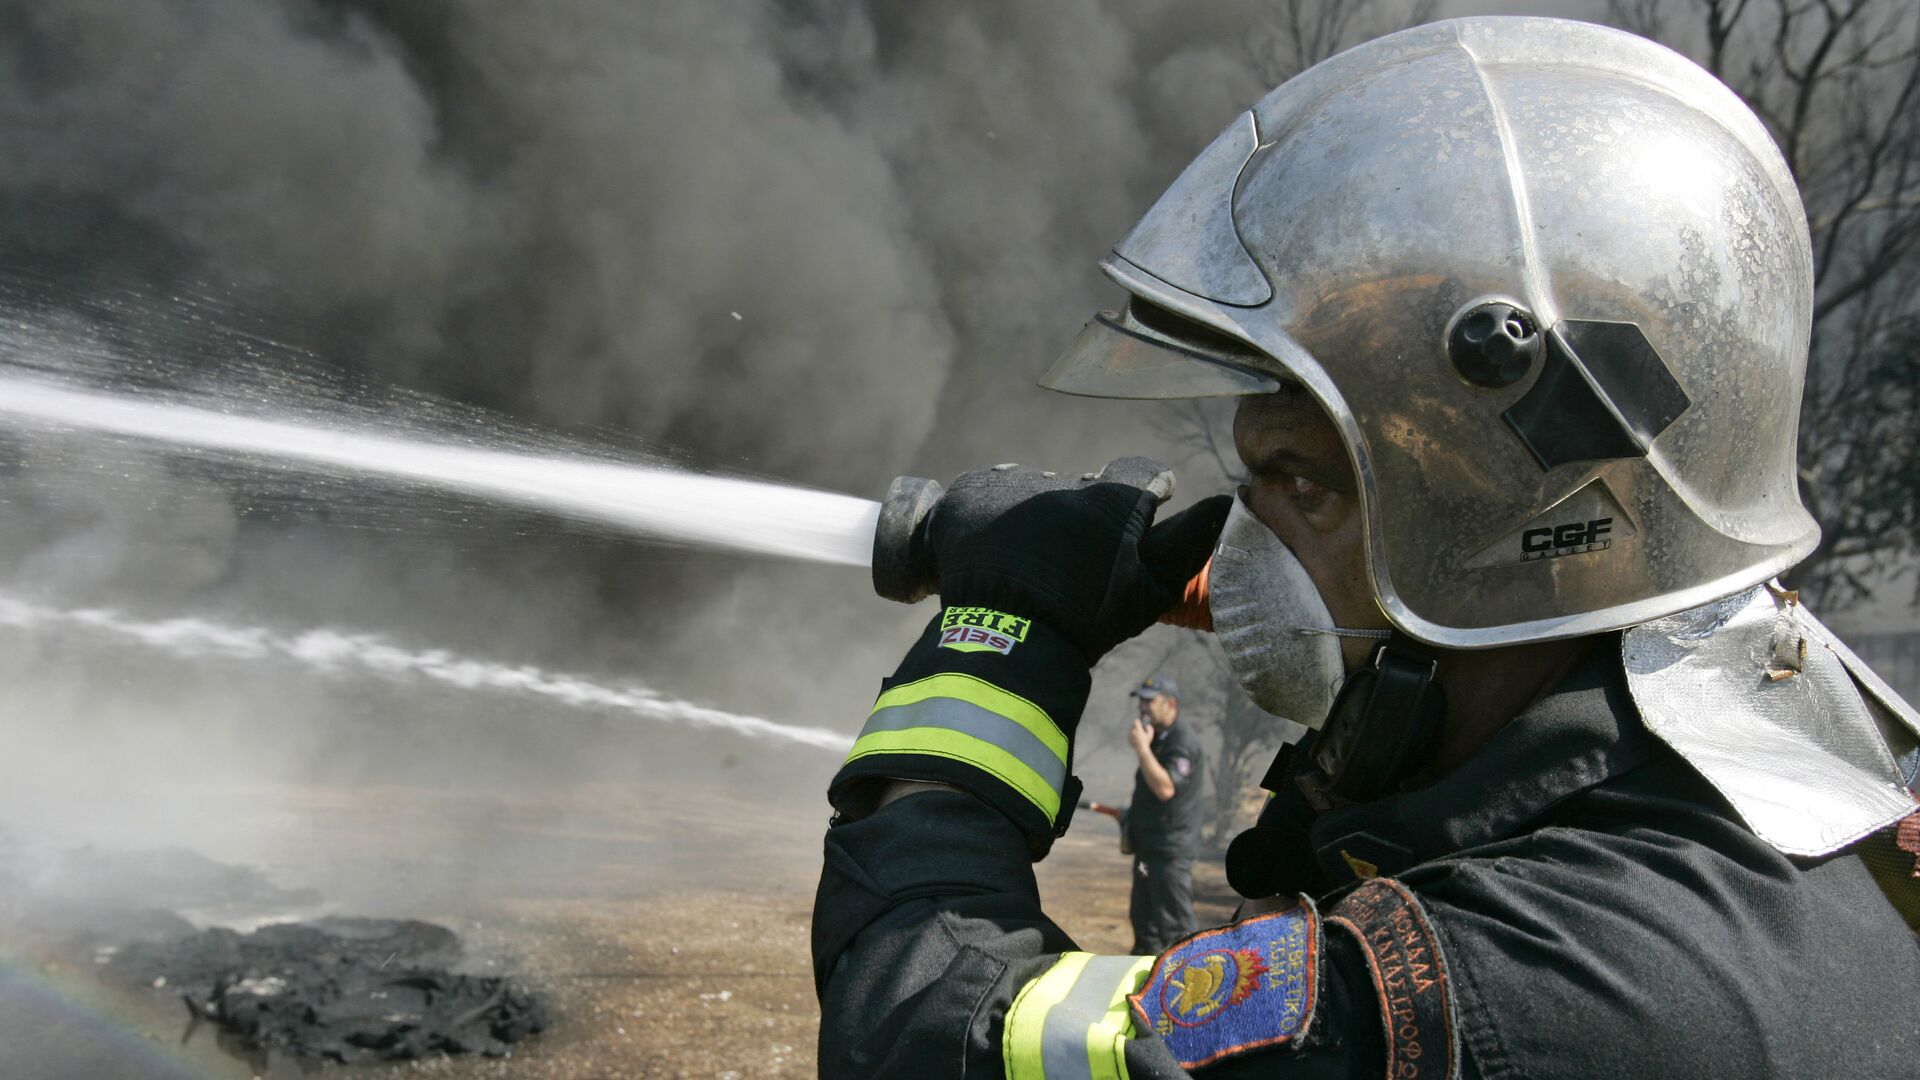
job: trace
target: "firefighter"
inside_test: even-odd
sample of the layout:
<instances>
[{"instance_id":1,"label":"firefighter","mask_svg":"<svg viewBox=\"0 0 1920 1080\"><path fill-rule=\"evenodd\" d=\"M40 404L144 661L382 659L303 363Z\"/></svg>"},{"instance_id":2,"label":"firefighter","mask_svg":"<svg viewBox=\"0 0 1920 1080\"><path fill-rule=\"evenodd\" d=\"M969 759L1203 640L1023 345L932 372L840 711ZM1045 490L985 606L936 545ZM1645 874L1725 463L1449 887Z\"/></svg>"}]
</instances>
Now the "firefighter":
<instances>
[{"instance_id":1,"label":"firefighter","mask_svg":"<svg viewBox=\"0 0 1920 1080\"><path fill-rule=\"evenodd\" d=\"M1138 720L1128 727L1128 741L1138 760L1132 802L1122 825L1132 857L1129 913L1134 939L1131 950L1137 954L1155 954L1196 929L1191 875L1205 813L1200 797L1203 750L1190 725L1180 723L1178 684L1172 677L1155 675L1143 681L1129 693L1138 704Z\"/></svg>"},{"instance_id":2,"label":"firefighter","mask_svg":"<svg viewBox=\"0 0 1920 1080\"><path fill-rule=\"evenodd\" d=\"M1008 629L1004 651L943 648L936 623L901 661L837 777L812 934L825 1076L1270 1077L1912 1076L1920 1065L1920 947L1857 853L1865 837L1911 875L1917 717L1775 580L1819 540L1797 494L1794 443L1813 295L1805 216L1781 155L1739 99L1686 59L1629 34L1561 20L1487 17L1438 23L1386 37L1326 61L1270 93L1197 158L1104 263L1129 305L1092 322L1042 382L1064 392L1142 398L1240 395L1233 439L1251 482L1156 524L1165 479L1134 461L1033 495L974 529L937 538L942 607ZM1206 565L1214 632L1254 701L1318 729L1267 771L1268 806L1228 852L1228 880L1248 899L1234 921L1149 956L1089 956L1044 915L1031 868L1071 818L1073 739L1096 661L1163 614ZM947 490L955 505L992 503L1008 472L982 469Z\"/></svg>"}]
</instances>

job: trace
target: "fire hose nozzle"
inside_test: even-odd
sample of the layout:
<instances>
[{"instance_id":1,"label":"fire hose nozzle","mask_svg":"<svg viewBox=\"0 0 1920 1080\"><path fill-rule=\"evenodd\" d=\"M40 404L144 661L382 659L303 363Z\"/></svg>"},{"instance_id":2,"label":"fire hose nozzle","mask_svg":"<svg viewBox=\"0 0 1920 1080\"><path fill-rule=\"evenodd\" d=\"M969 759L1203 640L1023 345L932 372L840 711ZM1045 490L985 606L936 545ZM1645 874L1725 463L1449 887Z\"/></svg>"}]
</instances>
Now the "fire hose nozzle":
<instances>
[{"instance_id":1,"label":"fire hose nozzle","mask_svg":"<svg viewBox=\"0 0 1920 1080\"><path fill-rule=\"evenodd\" d=\"M875 591L883 598L909 604L917 602L936 590L938 580L937 569L927 534L928 526L945 490L938 481L903 475L892 481L883 499L874 538L871 571Z\"/></svg>"},{"instance_id":2,"label":"fire hose nozzle","mask_svg":"<svg viewBox=\"0 0 1920 1080\"><path fill-rule=\"evenodd\" d=\"M937 481L905 475L892 480L882 502L875 534L871 564L872 579L877 595L910 605L937 591L938 571L928 532L946 489ZM1210 631L1212 627L1209 581L1211 560L1184 587L1180 600L1159 620L1175 626Z\"/></svg>"}]
</instances>

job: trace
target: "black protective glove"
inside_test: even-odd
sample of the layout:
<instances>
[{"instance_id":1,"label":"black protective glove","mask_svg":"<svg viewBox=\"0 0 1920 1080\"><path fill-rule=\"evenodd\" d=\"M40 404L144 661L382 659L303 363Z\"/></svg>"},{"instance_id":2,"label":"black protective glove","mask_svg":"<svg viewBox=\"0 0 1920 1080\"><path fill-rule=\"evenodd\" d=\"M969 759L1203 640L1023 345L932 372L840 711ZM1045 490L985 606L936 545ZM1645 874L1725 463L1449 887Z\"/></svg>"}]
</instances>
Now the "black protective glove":
<instances>
[{"instance_id":1,"label":"black protective glove","mask_svg":"<svg viewBox=\"0 0 1920 1080\"><path fill-rule=\"evenodd\" d=\"M1037 857L1064 828L1078 795L1078 781L1069 776L1071 737L1086 702L1092 665L1110 648L1144 630L1177 601L1186 583L1206 563L1232 502L1226 495L1206 500L1155 527L1152 518L1173 485L1167 468L1143 458L1123 458L1100 473L1066 479L1006 466L964 474L948 489L927 531L937 564L943 608L885 685L869 722L828 794L841 813L858 816L867 811L878 778L925 780L960 786L1000 809L1026 832Z\"/></svg>"},{"instance_id":2,"label":"black protective glove","mask_svg":"<svg viewBox=\"0 0 1920 1080\"><path fill-rule=\"evenodd\" d=\"M1001 469L965 473L950 486L929 526L943 603L949 607L981 607L1021 612L1064 634L1082 652L1089 668L1115 645L1145 630L1178 601L1183 588L1207 561L1232 503L1227 495L1205 500L1154 528L1156 508L1173 492L1172 473L1162 464L1140 456L1117 459L1103 470L1031 495L982 521L976 505L992 505L1005 489L1031 486L1035 473Z\"/></svg>"}]
</instances>

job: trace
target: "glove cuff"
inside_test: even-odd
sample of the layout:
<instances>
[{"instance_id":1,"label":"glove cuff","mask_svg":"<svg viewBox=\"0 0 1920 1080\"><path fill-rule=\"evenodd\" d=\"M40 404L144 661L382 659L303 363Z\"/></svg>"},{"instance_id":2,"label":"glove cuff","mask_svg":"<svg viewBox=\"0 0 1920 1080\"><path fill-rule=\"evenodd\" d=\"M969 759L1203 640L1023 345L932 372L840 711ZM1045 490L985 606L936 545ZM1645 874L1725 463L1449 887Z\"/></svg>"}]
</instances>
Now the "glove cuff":
<instances>
[{"instance_id":1,"label":"glove cuff","mask_svg":"<svg viewBox=\"0 0 1920 1080\"><path fill-rule=\"evenodd\" d=\"M1000 810L1026 835L1034 858L1042 857L1070 822L1081 784L1071 773L1071 735L1085 706L1092 680L1083 654L1064 635L1028 618L986 608L948 607L936 616L882 689L869 719L829 790L829 801L845 817L864 817L880 778L940 782L961 788Z\"/></svg>"}]
</instances>

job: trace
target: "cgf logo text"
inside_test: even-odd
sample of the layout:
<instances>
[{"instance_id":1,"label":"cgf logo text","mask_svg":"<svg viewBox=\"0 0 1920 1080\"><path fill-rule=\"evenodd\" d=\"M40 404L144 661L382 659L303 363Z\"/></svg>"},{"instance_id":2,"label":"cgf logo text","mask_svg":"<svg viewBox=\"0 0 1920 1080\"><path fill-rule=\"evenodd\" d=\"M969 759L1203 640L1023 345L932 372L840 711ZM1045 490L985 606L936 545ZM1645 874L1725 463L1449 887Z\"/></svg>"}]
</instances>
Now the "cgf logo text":
<instances>
[{"instance_id":1,"label":"cgf logo text","mask_svg":"<svg viewBox=\"0 0 1920 1080\"><path fill-rule=\"evenodd\" d=\"M1585 521L1527 530L1521 534L1522 562L1607 549L1612 542L1609 538L1614 520L1611 516Z\"/></svg>"}]
</instances>

